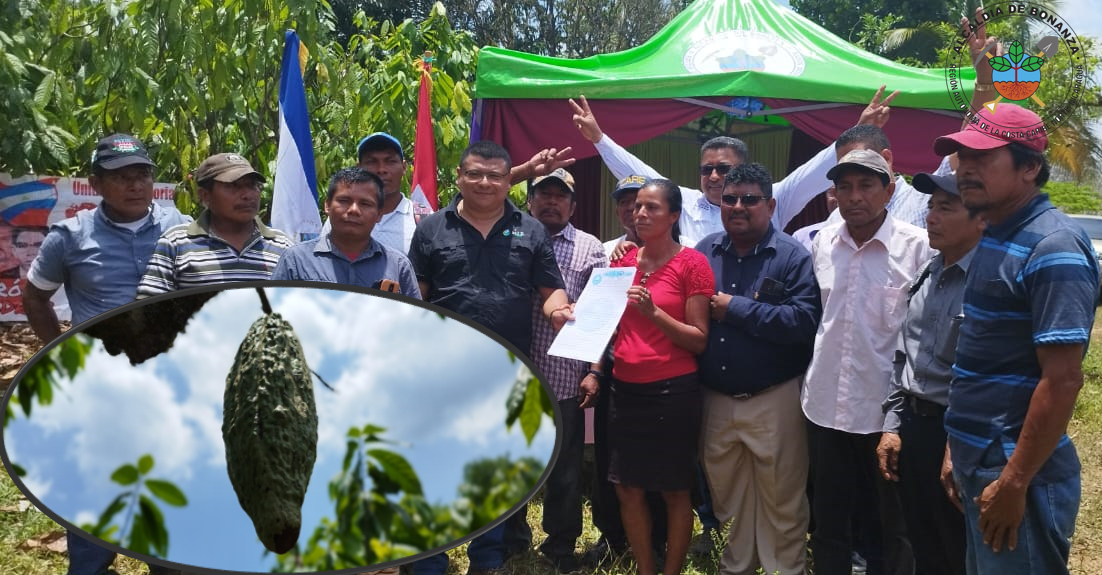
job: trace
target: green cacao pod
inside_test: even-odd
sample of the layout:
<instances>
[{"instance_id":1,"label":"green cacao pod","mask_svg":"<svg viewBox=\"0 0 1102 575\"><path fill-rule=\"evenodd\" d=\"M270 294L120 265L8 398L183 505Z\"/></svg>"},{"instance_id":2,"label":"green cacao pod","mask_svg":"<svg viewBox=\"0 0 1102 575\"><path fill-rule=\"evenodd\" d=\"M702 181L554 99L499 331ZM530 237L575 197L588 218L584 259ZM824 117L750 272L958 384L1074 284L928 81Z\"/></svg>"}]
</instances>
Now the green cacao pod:
<instances>
[{"instance_id":1,"label":"green cacao pod","mask_svg":"<svg viewBox=\"0 0 1102 575\"><path fill-rule=\"evenodd\" d=\"M301 525L301 509L316 457L318 422L310 371L300 343L291 326L275 312L262 317L253 324L238 350L225 390L222 431L225 445L228 474L242 508L253 522L257 535L266 548L276 553L284 553L292 549L297 541Z\"/></svg>"}]
</instances>

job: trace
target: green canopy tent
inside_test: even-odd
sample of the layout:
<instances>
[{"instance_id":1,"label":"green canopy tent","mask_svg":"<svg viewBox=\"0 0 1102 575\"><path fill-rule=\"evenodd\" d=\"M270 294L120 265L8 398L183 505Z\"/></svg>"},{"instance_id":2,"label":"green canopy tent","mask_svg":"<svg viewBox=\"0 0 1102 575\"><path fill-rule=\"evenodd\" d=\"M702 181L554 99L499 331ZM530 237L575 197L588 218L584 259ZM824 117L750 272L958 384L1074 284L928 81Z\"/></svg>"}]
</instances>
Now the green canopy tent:
<instances>
[{"instance_id":1,"label":"green canopy tent","mask_svg":"<svg viewBox=\"0 0 1102 575\"><path fill-rule=\"evenodd\" d=\"M960 128L959 102L968 103L974 74L970 67L963 71L967 94L959 86L955 97L949 89L945 70L910 68L863 51L772 0L697 0L646 43L630 50L580 59L551 58L492 47L481 50L476 78L472 139L489 139L503 144L517 159L526 159L542 148L573 146L578 159L596 154L593 146L583 139L572 124L567 98L586 95L604 131L626 146L655 137L718 108L741 117L778 114L825 145L855 121L880 84L899 91L887 131L893 143L897 170L907 173L934 169L940 160L932 153L933 138ZM730 105L736 97L748 106L741 109ZM766 109L754 110L755 102L765 103Z\"/></svg>"}]
</instances>

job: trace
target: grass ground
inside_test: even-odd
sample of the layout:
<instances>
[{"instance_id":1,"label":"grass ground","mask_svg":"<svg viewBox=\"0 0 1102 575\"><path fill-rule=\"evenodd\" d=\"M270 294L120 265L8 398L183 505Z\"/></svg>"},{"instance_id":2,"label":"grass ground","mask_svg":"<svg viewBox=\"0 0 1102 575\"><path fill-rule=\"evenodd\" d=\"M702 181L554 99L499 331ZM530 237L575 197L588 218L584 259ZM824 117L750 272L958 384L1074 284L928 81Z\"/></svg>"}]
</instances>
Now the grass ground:
<instances>
[{"instance_id":1,"label":"grass ground","mask_svg":"<svg viewBox=\"0 0 1102 575\"><path fill-rule=\"evenodd\" d=\"M1096 318L1091 348L1084 363L1085 385L1080 394L1069 430L1082 460L1082 498L1069 565L1073 575L1096 575L1102 572L1102 312ZM61 531L60 527L43 514L31 508L19 511L21 495L5 472L0 474L0 574L37 575L65 575L67 563L65 555L41 549L27 549L25 542ZM552 575L555 570L540 560L534 550L510 560L509 569L519 575ZM716 575L718 556L707 558L691 558L683 572L689 575ZM616 575L633 571L633 563L626 557L585 572L590 575ZM580 553L597 543L598 533L592 525L588 506L584 511L584 531L576 550ZM144 575L147 571L144 563L121 556L114 566L120 575ZM541 505L537 499L529 508L529 521L533 529L535 546L541 543L545 535L540 527ZM449 575L465 574L467 565L464 549L460 548L449 553L452 558Z\"/></svg>"}]
</instances>

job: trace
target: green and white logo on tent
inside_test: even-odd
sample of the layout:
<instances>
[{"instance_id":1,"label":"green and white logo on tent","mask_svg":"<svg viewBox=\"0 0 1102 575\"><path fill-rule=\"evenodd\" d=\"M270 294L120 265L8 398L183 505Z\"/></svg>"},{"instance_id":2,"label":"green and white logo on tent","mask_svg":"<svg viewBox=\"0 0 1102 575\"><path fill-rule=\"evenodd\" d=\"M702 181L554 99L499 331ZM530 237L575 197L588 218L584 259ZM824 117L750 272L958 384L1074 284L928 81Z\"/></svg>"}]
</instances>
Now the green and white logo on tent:
<instances>
[{"instance_id":1,"label":"green and white logo on tent","mask_svg":"<svg viewBox=\"0 0 1102 575\"><path fill-rule=\"evenodd\" d=\"M949 51L945 69L947 89L955 109L974 122L986 109L994 113L1000 102L1009 101L1031 110L1041 118L1041 124L1031 127L1039 135L1044 135L1056 128L1068 116L1077 112L1081 104L1085 66L1085 52L1069 23L1049 8L1035 4L1009 2L986 6L981 16L973 18L969 23L970 33L959 36ZM980 109L971 108L974 73L968 41L980 26L1001 21L1009 22L1017 29L1028 29L1037 34L1036 41L1026 38L1008 39L1004 42L1005 54L996 54L993 44L980 58L987 59L993 70L992 81L999 97L983 103ZM1045 88L1045 100L1038 95L1038 88ZM983 121L990 122L987 114ZM995 125L994 129L1006 127Z\"/></svg>"},{"instance_id":2,"label":"green and white logo on tent","mask_svg":"<svg viewBox=\"0 0 1102 575\"><path fill-rule=\"evenodd\" d=\"M751 30L731 30L703 38L692 43L686 51L683 62L687 71L700 74L748 71L763 72L787 76L799 76L804 72L805 66L804 59L797 47L775 35Z\"/></svg>"}]
</instances>

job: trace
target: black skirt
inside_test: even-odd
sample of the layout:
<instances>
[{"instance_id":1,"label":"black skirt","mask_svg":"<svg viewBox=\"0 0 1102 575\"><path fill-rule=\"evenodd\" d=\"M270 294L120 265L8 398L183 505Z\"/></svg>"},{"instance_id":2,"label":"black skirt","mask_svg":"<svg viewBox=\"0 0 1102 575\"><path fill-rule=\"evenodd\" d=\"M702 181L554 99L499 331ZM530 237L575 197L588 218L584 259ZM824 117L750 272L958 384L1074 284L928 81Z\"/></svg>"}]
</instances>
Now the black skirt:
<instances>
[{"instance_id":1,"label":"black skirt","mask_svg":"<svg viewBox=\"0 0 1102 575\"><path fill-rule=\"evenodd\" d=\"M641 384L623 382L612 379L607 432L610 453L609 482L654 491L690 490L696 485L698 448L702 416L702 396L696 372L671 379Z\"/></svg>"}]
</instances>

